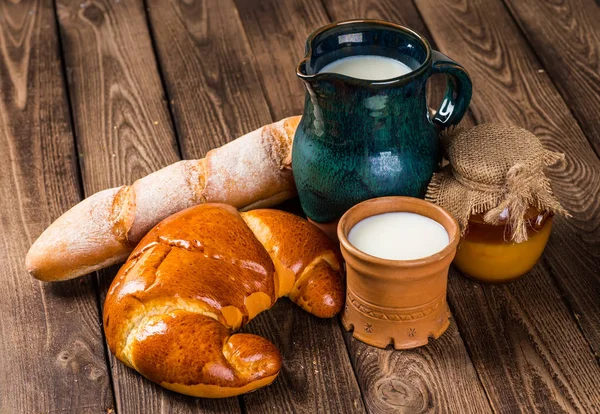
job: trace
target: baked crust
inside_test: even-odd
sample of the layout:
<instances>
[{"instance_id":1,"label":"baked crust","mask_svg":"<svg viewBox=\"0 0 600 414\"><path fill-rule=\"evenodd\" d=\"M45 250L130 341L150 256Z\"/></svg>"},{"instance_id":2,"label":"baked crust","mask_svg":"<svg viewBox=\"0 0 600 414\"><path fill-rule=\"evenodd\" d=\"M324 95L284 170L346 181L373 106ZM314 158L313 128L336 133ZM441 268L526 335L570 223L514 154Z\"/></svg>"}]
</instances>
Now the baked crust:
<instances>
[{"instance_id":1,"label":"baked crust","mask_svg":"<svg viewBox=\"0 0 600 414\"><path fill-rule=\"evenodd\" d=\"M259 210L240 214L230 205L207 203L174 214L157 225L143 238L112 282L104 306L104 329L110 350L123 362L151 380L175 391L195 396L212 398L238 395L266 385L275 379L281 367L281 356L275 346L262 337L236 332L261 312L271 307L279 297L288 295L304 309L320 317L332 317L341 310L344 298L339 253L327 236L305 220L291 214L275 210Z\"/></svg>"},{"instance_id":2,"label":"baked crust","mask_svg":"<svg viewBox=\"0 0 600 414\"><path fill-rule=\"evenodd\" d=\"M296 192L290 165L293 136L300 117L292 117L260 128L209 152L205 159L179 161L138 180L132 185L100 191L77 204L49 226L32 245L26 257L26 268L34 278L46 281L58 281L78 277L123 261L147 232L161 220L188 207L207 202L222 202L243 210L260 207L269 207L295 196Z\"/></svg>"}]
</instances>

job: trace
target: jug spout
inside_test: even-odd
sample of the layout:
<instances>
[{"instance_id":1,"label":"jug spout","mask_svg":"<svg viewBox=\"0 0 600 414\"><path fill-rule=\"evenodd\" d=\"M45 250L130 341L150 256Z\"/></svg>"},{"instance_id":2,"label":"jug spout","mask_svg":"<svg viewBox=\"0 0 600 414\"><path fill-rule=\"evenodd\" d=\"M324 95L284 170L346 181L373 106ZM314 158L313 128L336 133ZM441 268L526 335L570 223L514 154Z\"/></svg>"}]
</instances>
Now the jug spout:
<instances>
[{"instance_id":1,"label":"jug spout","mask_svg":"<svg viewBox=\"0 0 600 414\"><path fill-rule=\"evenodd\" d=\"M306 89L310 96L316 98L316 97L325 98L336 92L337 89L343 86L343 80L341 79L335 74L328 73L328 74L323 73L316 76L310 72L312 72L309 67L310 62L310 58L305 58L299 63L297 70L297 75L303 82ZM337 82L338 88L335 87Z\"/></svg>"}]
</instances>

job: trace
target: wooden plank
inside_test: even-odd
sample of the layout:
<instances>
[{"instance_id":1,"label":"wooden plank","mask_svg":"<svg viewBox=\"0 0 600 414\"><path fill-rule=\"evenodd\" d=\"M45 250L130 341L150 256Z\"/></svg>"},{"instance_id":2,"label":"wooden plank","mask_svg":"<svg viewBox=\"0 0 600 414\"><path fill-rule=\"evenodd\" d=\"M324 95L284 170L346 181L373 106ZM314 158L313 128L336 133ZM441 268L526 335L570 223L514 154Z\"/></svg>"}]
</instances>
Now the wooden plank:
<instances>
[{"instance_id":1,"label":"wooden plank","mask_svg":"<svg viewBox=\"0 0 600 414\"><path fill-rule=\"evenodd\" d=\"M253 1L236 0L237 5L242 21L250 39L252 49L256 57L256 61L260 68L259 75L273 116L277 119L287 116L298 115L303 111L305 91L301 82L296 75L296 67L304 55L305 41L310 33L330 21L320 1L315 0Z\"/></svg>"},{"instance_id":2,"label":"wooden plank","mask_svg":"<svg viewBox=\"0 0 600 414\"><path fill-rule=\"evenodd\" d=\"M437 411L456 412L482 412L490 410L490 405L471 361L453 318L451 327L441 338L420 349L397 352L372 348L356 340L349 335L345 336L353 363L363 392L366 405L370 412L388 412L402 409L408 412L421 412L431 408ZM431 36L412 2L376 1L363 1L355 0L343 3L335 0L327 0L325 4L329 15L334 20L346 20L359 16L386 20L405 25L421 33L431 41ZM445 82L434 82L432 86L433 92L430 96L430 102L438 102L445 89ZM472 118L469 113L462 125L473 125ZM441 75L438 79L444 81Z\"/></svg>"},{"instance_id":3,"label":"wooden plank","mask_svg":"<svg viewBox=\"0 0 600 414\"><path fill-rule=\"evenodd\" d=\"M107 188L129 183L179 159L176 141L153 51L142 0L116 2L105 0L92 1L58 0L58 14L69 81L69 89L77 138L86 195ZM160 387L143 378L110 355L117 407L120 412L158 413L163 412L175 413L212 411L239 412L239 405L236 399L215 401L196 399L175 394ZM111 280L119 269L115 268L100 272L101 296L102 303Z\"/></svg>"},{"instance_id":4,"label":"wooden plank","mask_svg":"<svg viewBox=\"0 0 600 414\"><path fill-rule=\"evenodd\" d=\"M257 65L250 49L248 40L240 22L236 7L231 0L198 2L148 0L150 21L167 89L184 158L203 158L206 152L250 131L272 122L264 96L257 79Z\"/></svg>"},{"instance_id":5,"label":"wooden plank","mask_svg":"<svg viewBox=\"0 0 600 414\"><path fill-rule=\"evenodd\" d=\"M86 196L106 188L130 183L155 170L179 160L175 139L154 57L141 1L113 2L103 0L82 2L78 0L57 0L57 6L75 127L79 150L82 155L80 160Z\"/></svg>"},{"instance_id":6,"label":"wooden plank","mask_svg":"<svg viewBox=\"0 0 600 414\"><path fill-rule=\"evenodd\" d=\"M24 267L25 254L37 236L65 210L80 200L77 163L61 67L54 13L52 2L30 1L0 2L0 166L0 228L2 248L0 259L0 349L0 413L56 412L98 413L112 409L113 403L109 374L103 352L103 345L93 280L89 278L54 284L39 282L28 275Z\"/></svg>"},{"instance_id":7,"label":"wooden plank","mask_svg":"<svg viewBox=\"0 0 600 414\"><path fill-rule=\"evenodd\" d=\"M600 108L600 5L592 0L566 0L558 2L546 0L525 1L505 0L506 4L533 48L544 68L549 74L598 155L600 156L600 123L598 119Z\"/></svg>"},{"instance_id":8,"label":"wooden plank","mask_svg":"<svg viewBox=\"0 0 600 414\"><path fill-rule=\"evenodd\" d=\"M450 327L438 340L433 340L426 346L412 350L396 351L389 349L383 350L369 346L353 338L349 332L344 334L349 351L361 388L367 409L371 413L389 413L393 412L414 413L431 412L454 413L479 413L490 412L491 408L468 353L453 318Z\"/></svg>"},{"instance_id":9,"label":"wooden plank","mask_svg":"<svg viewBox=\"0 0 600 414\"><path fill-rule=\"evenodd\" d=\"M256 71L277 71L269 67L272 59L263 62L255 58L240 19L244 17L245 10L238 12L232 1L196 3L150 0L149 14L160 61L170 98L174 100L174 116L186 158L202 157L209 148L223 144L239 135L273 121ZM245 409L248 413L289 411L302 412L364 412L359 391L336 320L321 321L300 310L286 299L282 299L275 308L259 316L247 326L247 331L268 337L282 352L284 363L281 374L273 385L243 397ZM269 41L261 35L250 36L252 45ZM276 119L299 112L299 108L292 112L272 111ZM273 56L285 56L289 51L274 51ZM271 17L265 13L262 24ZM271 88L280 89L280 85L271 84ZM280 90L282 97L289 92Z\"/></svg>"},{"instance_id":10,"label":"wooden plank","mask_svg":"<svg viewBox=\"0 0 600 414\"><path fill-rule=\"evenodd\" d=\"M430 0L417 0L417 6L441 50L453 56L470 71L475 87L471 108L478 122L504 122L520 125L536 133L548 148L567 153L568 164L550 169L558 196L574 216L569 220L558 218L545 255L535 269L519 281L503 286L480 285L453 274L450 292L456 318L478 373L495 410L501 412L520 406L526 411L573 410L592 412L600 409L600 397L596 385L600 380L600 368L590 348L598 349L597 337L600 326L600 288L598 267L600 231L600 175L600 162L546 73L538 72L540 65L502 3L496 0L437 2ZM569 308L563 298L567 299L575 314Z\"/></svg>"},{"instance_id":11,"label":"wooden plank","mask_svg":"<svg viewBox=\"0 0 600 414\"><path fill-rule=\"evenodd\" d=\"M280 299L274 307L254 320L248 327L247 331L264 337L275 343L281 352L284 362L280 376L271 386L262 391L243 396L247 413L260 413L269 414L278 412L287 413L364 413L365 409L359 388L338 324L338 318L324 320L316 318L301 310L287 299Z\"/></svg>"}]
</instances>

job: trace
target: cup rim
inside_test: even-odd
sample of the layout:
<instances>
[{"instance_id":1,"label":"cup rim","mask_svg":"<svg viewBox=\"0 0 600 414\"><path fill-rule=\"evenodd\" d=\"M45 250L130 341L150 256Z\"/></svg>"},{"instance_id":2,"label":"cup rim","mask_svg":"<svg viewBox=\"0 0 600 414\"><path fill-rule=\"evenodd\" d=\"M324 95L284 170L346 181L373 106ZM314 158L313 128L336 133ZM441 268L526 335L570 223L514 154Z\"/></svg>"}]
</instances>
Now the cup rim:
<instances>
[{"instance_id":1,"label":"cup rim","mask_svg":"<svg viewBox=\"0 0 600 414\"><path fill-rule=\"evenodd\" d=\"M417 267L426 265L441 260L451 254L456 250L460 237L460 232L458 223L454 217L445 209L429 201L413 197L401 196L387 196L366 200L355 205L345 212L339 221L337 228L337 235L341 246L353 256L365 262L393 267ZM350 216L357 211L368 207L368 205L386 203L394 200L400 202L400 206L420 205L432 210L436 210L452 223L453 228L449 231L441 222L449 236L449 243L441 250L431 255L420 258L408 260L395 260L382 258L368 254L360 250L350 243L344 231ZM413 212L410 208L404 209L396 207L389 210L366 216L365 218L389 212Z\"/></svg>"},{"instance_id":2,"label":"cup rim","mask_svg":"<svg viewBox=\"0 0 600 414\"><path fill-rule=\"evenodd\" d=\"M430 44L424 36L413 30L405 26L380 19L352 19L333 22L318 28L309 35L306 41L306 51L305 55L298 64L296 68L296 73L299 78L305 81L339 79L349 83L358 84L362 85L367 84L373 86L388 86L400 83L407 79L411 79L422 74L431 63L432 55L432 50ZM400 31L405 32L413 36L424 45L426 52L426 57L422 64L417 68L408 73L397 77L381 80L369 80L356 78L349 76L336 73L325 72L325 73L306 74L302 72L301 67L306 65L312 54L312 41L319 35L326 31L339 26L354 25L359 24L371 24L391 27Z\"/></svg>"}]
</instances>

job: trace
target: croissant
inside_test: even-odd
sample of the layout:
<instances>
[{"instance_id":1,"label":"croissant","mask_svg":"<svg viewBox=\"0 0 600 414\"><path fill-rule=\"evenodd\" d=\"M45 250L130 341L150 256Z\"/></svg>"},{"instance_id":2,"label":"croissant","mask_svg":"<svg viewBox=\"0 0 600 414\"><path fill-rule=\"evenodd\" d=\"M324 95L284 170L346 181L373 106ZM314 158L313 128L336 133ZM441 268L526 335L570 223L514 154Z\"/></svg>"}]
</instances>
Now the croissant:
<instances>
[{"instance_id":1,"label":"croissant","mask_svg":"<svg viewBox=\"0 0 600 414\"><path fill-rule=\"evenodd\" d=\"M193 396L214 398L236 396L269 384L275 379L281 369L281 355L274 345L262 337L245 333L235 333L261 312L270 308L279 297L287 296L306 311L323 318L332 317L340 311L344 300L344 293L340 268L341 259L337 248L325 234L302 218L286 212L263 209L240 213L231 205L209 203L189 208L167 218L151 230L136 247L113 281L106 298L103 315L106 338L110 349L118 359L144 376L168 389Z\"/></svg>"}]
</instances>

